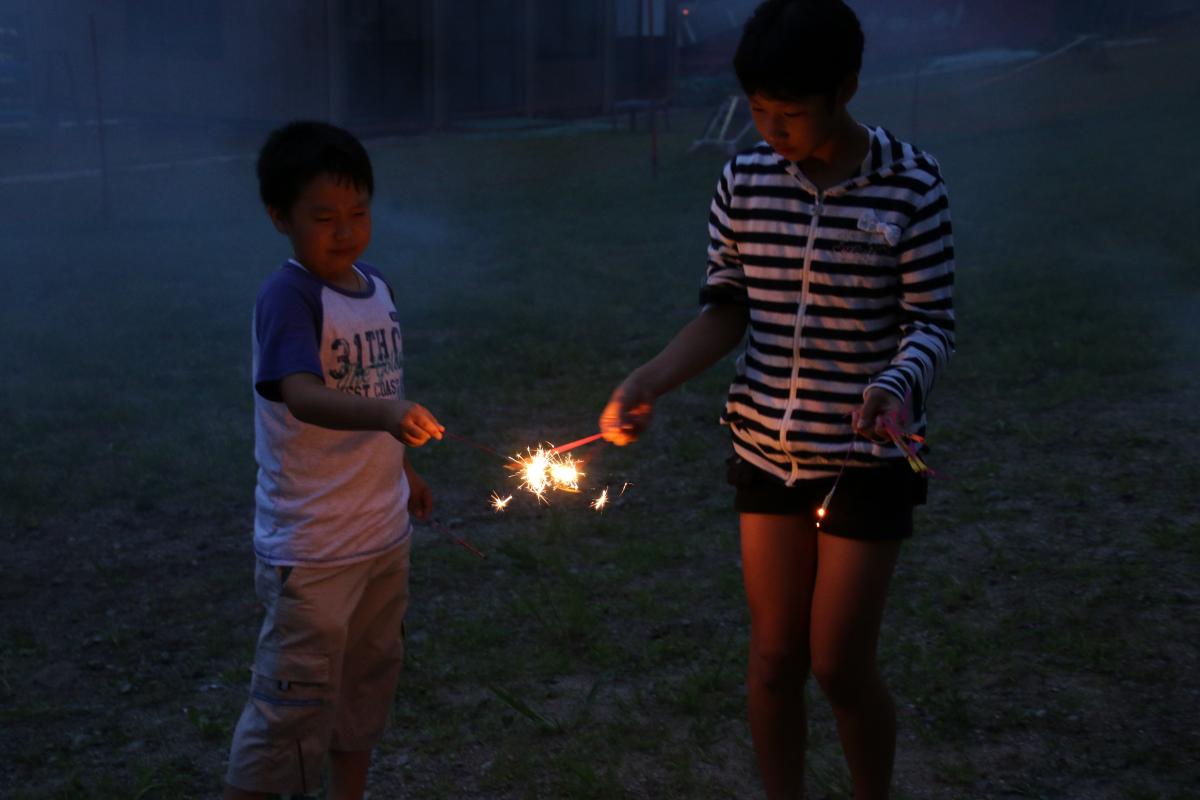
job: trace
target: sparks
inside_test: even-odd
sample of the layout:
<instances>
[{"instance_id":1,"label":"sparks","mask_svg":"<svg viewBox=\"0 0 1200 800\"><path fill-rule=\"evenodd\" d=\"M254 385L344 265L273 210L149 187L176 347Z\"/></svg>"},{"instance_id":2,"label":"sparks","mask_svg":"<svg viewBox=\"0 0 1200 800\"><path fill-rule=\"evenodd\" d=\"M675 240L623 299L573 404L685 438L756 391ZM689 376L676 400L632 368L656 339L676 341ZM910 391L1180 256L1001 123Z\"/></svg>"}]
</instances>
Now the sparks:
<instances>
[{"instance_id":1,"label":"sparks","mask_svg":"<svg viewBox=\"0 0 1200 800\"><path fill-rule=\"evenodd\" d=\"M504 511L511 500L513 496L511 495L502 498L495 492L493 492L491 498L491 503L494 510L498 513Z\"/></svg>"},{"instance_id":2,"label":"sparks","mask_svg":"<svg viewBox=\"0 0 1200 800\"><path fill-rule=\"evenodd\" d=\"M596 499L590 503L590 507L598 511L602 511L608 504L608 488L606 487Z\"/></svg>"},{"instance_id":3,"label":"sparks","mask_svg":"<svg viewBox=\"0 0 1200 800\"><path fill-rule=\"evenodd\" d=\"M526 454L510 457L516 471L516 476L521 482L521 488L528 490L541 501L545 502L545 494L551 490L579 492L579 481L585 474L579 470L580 463L570 456L560 455L553 450L540 446L535 450L527 450Z\"/></svg>"},{"instance_id":4,"label":"sparks","mask_svg":"<svg viewBox=\"0 0 1200 800\"><path fill-rule=\"evenodd\" d=\"M551 463L549 467L550 477L556 489L578 491L579 487L578 483L582 473L578 471L577 462L570 461L559 463Z\"/></svg>"}]
</instances>

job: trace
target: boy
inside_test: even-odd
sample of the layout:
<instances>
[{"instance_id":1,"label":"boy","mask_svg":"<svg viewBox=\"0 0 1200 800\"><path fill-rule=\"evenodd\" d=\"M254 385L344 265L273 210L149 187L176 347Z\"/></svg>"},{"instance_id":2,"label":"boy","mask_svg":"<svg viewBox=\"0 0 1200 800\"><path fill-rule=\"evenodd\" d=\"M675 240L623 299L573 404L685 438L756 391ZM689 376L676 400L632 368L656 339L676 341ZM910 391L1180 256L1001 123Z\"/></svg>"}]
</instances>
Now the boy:
<instances>
[{"instance_id":1,"label":"boy","mask_svg":"<svg viewBox=\"0 0 1200 800\"><path fill-rule=\"evenodd\" d=\"M805 684L811 670L832 706L858 800L887 797L895 748L895 708L874 661L888 583L903 539L911 535L913 506L924 502L924 483L885 436L885 420L924 433L926 396L953 349L953 245L945 190L936 161L882 129L860 126L846 109L856 89L864 38L856 16L841 0L766 0L746 26L733 63L763 142L735 157L725 168L711 205L707 275L701 294L702 310L659 355L630 374L614 392L600 419L607 440L627 445L647 426L656 398L714 364L749 334L721 419L730 429L735 453L728 470L740 521L743 576L752 623L747 685L752 738L768 798L804 796ZM818 513L837 485L819 527Z\"/></svg>"},{"instance_id":2,"label":"boy","mask_svg":"<svg viewBox=\"0 0 1200 800\"><path fill-rule=\"evenodd\" d=\"M348 132L321 122L296 122L272 132L259 154L257 169L261 197L274 226L290 240L294 255L264 282L254 313L253 357L257 479L255 524L256 592L266 611L256 650L250 694L234 733L224 797L255 798L315 792L325 757L331 760L331 798L361 798L371 751L385 728L403 658L402 623L406 607L411 525L409 512L424 519L433 507L430 489L411 466L405 448L442 438L442 427L428 410L403 398L402 339L390 287L375 269L357 261L370 243L373 172L364 146Z\"/></svg>"}]
</instances>

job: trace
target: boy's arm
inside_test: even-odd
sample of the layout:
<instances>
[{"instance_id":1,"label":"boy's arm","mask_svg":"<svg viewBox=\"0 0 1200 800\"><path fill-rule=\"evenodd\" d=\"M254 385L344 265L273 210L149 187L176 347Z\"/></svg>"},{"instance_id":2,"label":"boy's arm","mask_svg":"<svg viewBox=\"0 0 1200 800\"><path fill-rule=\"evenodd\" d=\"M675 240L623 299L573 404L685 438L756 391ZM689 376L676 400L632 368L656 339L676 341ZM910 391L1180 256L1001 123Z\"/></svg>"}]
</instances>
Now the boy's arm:
<instances>
[{"instance_id":1,"label":"boy's arm","mask_svg":"<svg viewBox=\"0 0 1200 800\"><path fill-rule=\"evenodd\" d=\"M743 305L731 303L705 305L698 316L686 325L658 355L632 372L614 391L600 417L600 429L606 440L618 445L624 445L634 441L649 424L654 403L659 396L673 389L711 366L735 347L742 340L748 321L748 309Z\"/></svg>"},{"instance_id":2,"label":"boy's arm","mask_svg":"<svg viewBox=\"0 0 1200 800\"><path fill-rule=\"evenodd\" d=\"M312 373L296 373L283 377L279 382L281 398L296 419L316 426L338 430L370 430L385 431L408 446L421 446L431 438L441 439L444 428L428 410L416 403L404 400L359 397L326 387L321 378Z\"/></svg>"}]
</instances>

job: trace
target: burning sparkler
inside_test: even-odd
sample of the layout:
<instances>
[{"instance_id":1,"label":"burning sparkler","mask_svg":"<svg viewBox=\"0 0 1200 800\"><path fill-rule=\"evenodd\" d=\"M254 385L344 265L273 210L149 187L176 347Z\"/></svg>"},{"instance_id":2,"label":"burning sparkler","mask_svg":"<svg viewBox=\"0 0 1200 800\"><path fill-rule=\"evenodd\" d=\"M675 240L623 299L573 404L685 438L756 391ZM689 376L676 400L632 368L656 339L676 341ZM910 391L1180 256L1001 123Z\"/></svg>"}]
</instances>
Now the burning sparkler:
<instances>
[{"instance_id":1,"label":"burning sparkler","mask_svg":"<svg viewBox=\"0 0 1200 800\"><path fill-rule=\"evenodd\" d=\"M546 502L545 496L548 491L554 490L575 492L579 491L579 481L585 474L579 470L580 463L572 457L560 455L555 449L539 446L536 450L527 450L526 454L510 457L516 471L516 476L521 482L521 488L528 490L541 501Z\"/></svg>"},{"instance_id":2,"label":"burning sparkler","mask_svg":"<svg viewBox=\"0 0 1200 800\"><path fill-rule=\"evenodd\" d=\"M603 434L597 433L556 447L550 444L540 445L535 449L527 448L525 453L508 457L509 465L520 482L520 488L527 490L540 501L547 502L546 495L551 491L579 492L581 480L585 475L580 468L584 463L565 453L602 439ZM498 492L493 492L490 499L493 510L498 513L505 511L513 498L512 494L502 497ZM499 455L495 450L465 437L447 432L446 436L463 442L483 451ZM589 505L599 511L609 505L608 487ZM621 494L631 485L627 482L622 488Z\"/></svg>"}]
</instances>

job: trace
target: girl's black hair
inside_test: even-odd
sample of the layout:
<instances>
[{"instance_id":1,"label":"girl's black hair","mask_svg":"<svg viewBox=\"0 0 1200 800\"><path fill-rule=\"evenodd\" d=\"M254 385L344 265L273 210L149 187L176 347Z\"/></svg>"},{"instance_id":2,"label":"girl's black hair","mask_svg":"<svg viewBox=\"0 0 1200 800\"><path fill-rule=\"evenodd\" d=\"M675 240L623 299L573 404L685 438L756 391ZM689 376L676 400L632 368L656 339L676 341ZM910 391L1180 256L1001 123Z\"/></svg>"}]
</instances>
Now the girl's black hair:
<instances>
[{"instance_id":1,"label":"girl's black hair","mask_svg":"<svg viewBox=\"0 0 1200 800\"><path fill-rule=\"evenodd\" d=\"M257 162L257 174L261 199L265 205L288 215L305 186L320 174L325 173L348 183L372 196L374 188L373 171L368 154L359 140L346 130L326 123L313 121L294 121L272 132L260 150Z\"/></svg>"},{"instance_id":2,"label":"girl's black hair","mask_svg":"<svg viewBox=\"0 0 1200 800\"><path fill-rule=\"evenodd\" d=\"M798 100L817 95L826 97L831 107L845 79L858 73L861 67L864 39L860 23L853 10L840 0L765 0L757 8L746 24L734 58L734 69L746 94L760 93L782 100Z\"/></svg>"}]
</instances>

